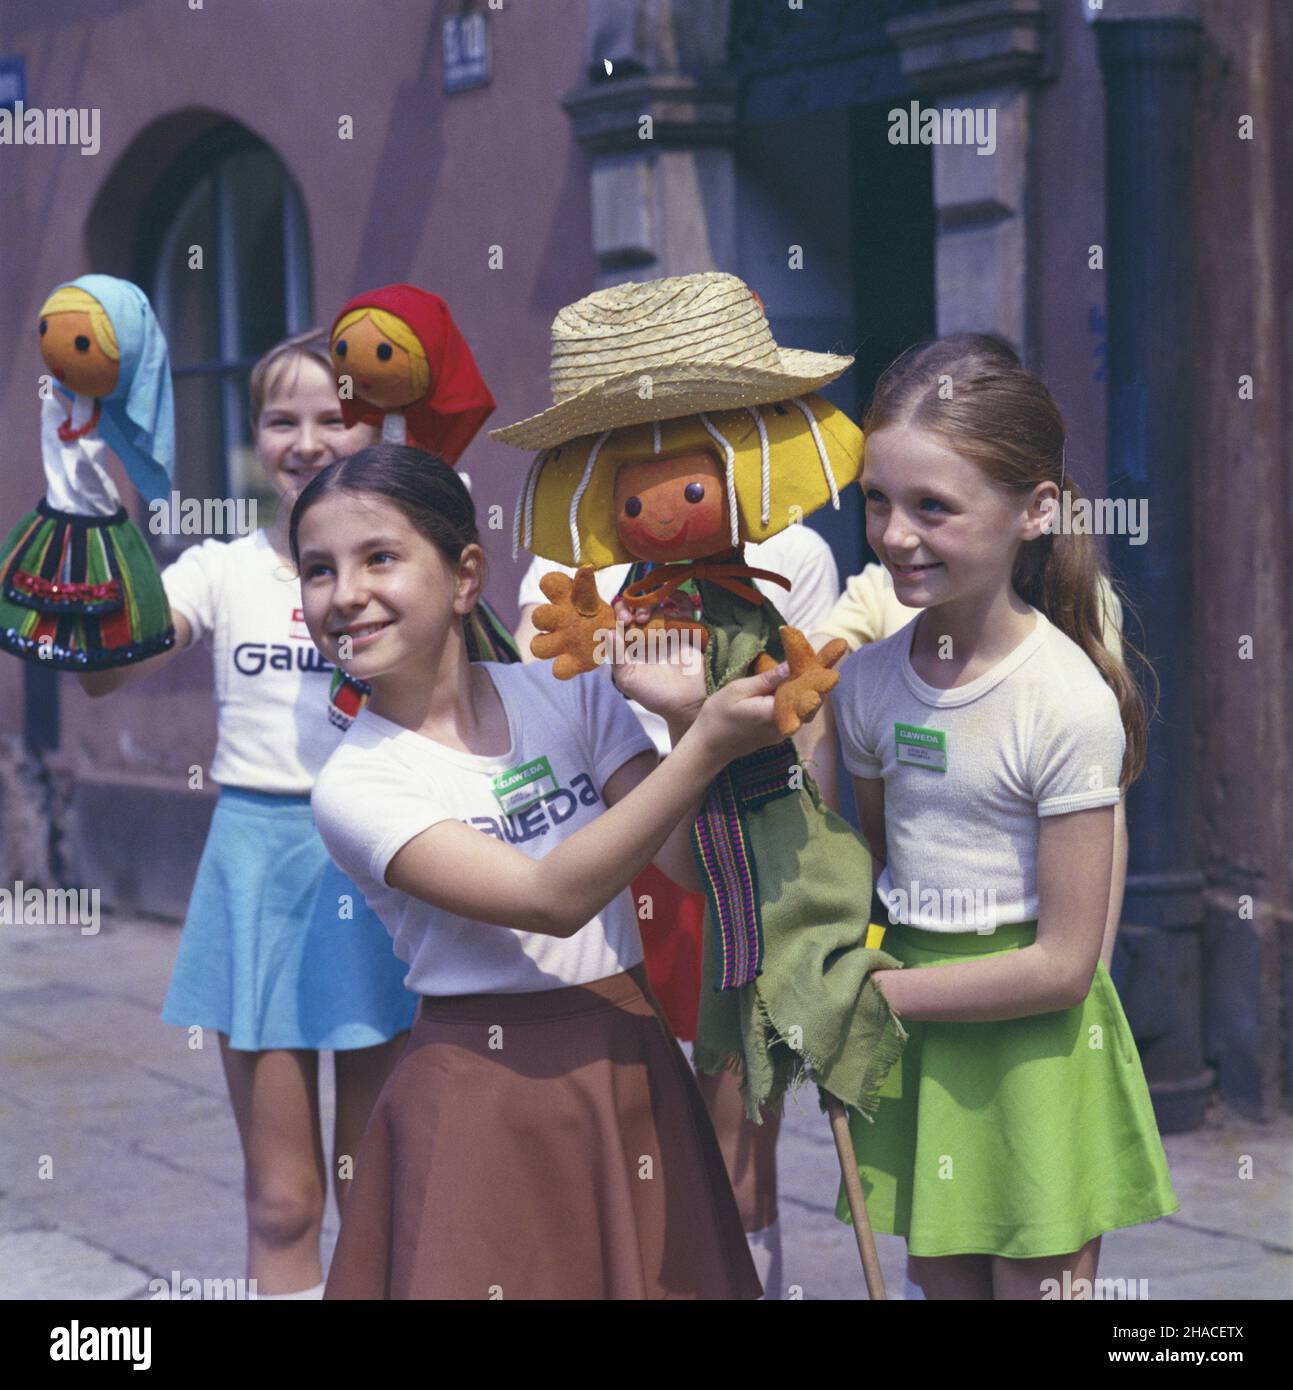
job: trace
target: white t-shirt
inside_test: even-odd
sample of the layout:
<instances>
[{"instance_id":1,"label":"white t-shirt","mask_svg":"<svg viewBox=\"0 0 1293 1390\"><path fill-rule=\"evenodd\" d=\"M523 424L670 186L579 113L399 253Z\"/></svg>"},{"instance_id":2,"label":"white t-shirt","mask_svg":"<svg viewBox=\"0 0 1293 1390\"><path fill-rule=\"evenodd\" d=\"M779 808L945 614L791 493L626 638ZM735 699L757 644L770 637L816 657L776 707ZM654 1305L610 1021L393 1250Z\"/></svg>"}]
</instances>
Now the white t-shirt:
<instances>
[{"instance_id":1,"label":"white t-shirt","mask_svg":"<svg viewBox=\"0 0 1293 1390\"><path fill-rule=\"evenodd\" d=\"M913 671L909 656L915 623L848 656L832 700L846 766L855 777L884 780L888 862L876 887L895 920L934 931L990 930L998 924L1036 919L1038 912L1037 862L1039 818L1116 804L1125 740L1116 698L1080 647L1036 611L1036 629L997 665L969 684L944 691L927 684Z\"/></svg>"},{"instance_id":2,"label":"white t-shirt","mask_svg":"<svg viewBox=\"0 0 1293 1390\"><path fill-rule=\"evenodd\" d=\"M195 642L211 638L218 712L217 746L210 774L216 783L276 794L305 795L341 736L328 720L329 684L334 668L314 646L303 619L299 581L294 568L276 553L263 530L227 542L211 539L189 549L163 571L162 580L171 606L189 622Z\"/></svg>"},{"instance_id":3,"label":"white t-shirt","mask_svg":"<svg viewBox=\"0 0 1293 1390\"><path fill-rule=\"evenodd\" d=\"M806 525L795 523L761 543L747 543L744 548L745 560L748 565L781 574L792 581L790 591L765 580L754 580L755 586L773 602L787 624L810 636L819 629L839 597L839 573L830 547L821 535ZM554 571L573 575L576 570L536 556L520 583L517 603L521 608L548 602L540 587L541 577ZM661 754L670 752L671 742L665 719L635 702L628 703ZM632 566L619 563L595 572L598 594L610 603L623 587Z\"/></svg>"},{"instance_id":4,"label":"white t-shirt","mask_svg":"<svg viewBox=\"0 0 1293 1390\"><path fill-rule=\"evenodd\" d=\"M512 741L508 752L485 757L450 748L363 709L317 779L312 799L316 824L334 861L357 885L393 937L395 954L411 967L404 981L409 990L430 995L540 991L599 980L628 969L643 959L632 899L626 888L572 937L563 939L470 920L435 907L386 885L385 872L395 853L424 830L451 818L506 841L536 861L606 810L601 789L616 770L651 745L613 685L591 672L568 681L555 680L547 663L506 665L484 662L505 707ZM531 785L530 795L543 793L536 803L505 815L493 789L494 778L544 759L551 778Z\"/></svg>"}]
</instances>

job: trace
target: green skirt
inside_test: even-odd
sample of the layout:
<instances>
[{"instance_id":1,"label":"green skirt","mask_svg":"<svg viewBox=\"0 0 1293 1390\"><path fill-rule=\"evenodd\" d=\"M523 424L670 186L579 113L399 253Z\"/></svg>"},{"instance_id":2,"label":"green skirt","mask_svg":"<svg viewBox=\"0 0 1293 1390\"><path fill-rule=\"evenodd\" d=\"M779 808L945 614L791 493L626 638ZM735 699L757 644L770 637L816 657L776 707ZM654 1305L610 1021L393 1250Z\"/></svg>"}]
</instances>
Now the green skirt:
<instances>
[{"instance_id":1,"label":"green skirt","mask_svg":"<svg viewBox=\"0 0 1293 1390\"><path fill-rule=\"evenodd\" d=\"M873 1124L854 1112L849 1116L870 1220L875 1231L905 1236L910 1254L924 1257L973 1253L1028 1259L1072 1253L1103 1232L1155 1219L1179 1210L1133 1036L1106 967L1100 963L1085 1001L1075 1008L1001 1022L971 1023L904 1022L911 1037L881 1092ZM1035 940L1035 922L999 927L993 934L938 933L902 926L888 928L883 947L910 969L1018 950ZM848 1206L841 1188L836 1215L847 1222Z\"/></svg>"}]
</instances>

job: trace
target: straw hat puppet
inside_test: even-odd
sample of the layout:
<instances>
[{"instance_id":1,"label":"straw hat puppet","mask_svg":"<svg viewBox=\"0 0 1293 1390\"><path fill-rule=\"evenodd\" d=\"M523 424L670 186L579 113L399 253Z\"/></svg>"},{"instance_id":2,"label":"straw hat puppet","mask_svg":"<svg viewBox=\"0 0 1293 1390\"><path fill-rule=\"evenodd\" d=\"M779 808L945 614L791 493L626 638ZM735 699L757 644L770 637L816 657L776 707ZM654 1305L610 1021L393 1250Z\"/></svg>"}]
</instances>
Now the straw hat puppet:
<instances>
[{"instance_id":1,"label":"straw hat puppet","mask_svg":"<svg viewBox=\"0 0 1293 1390\"><path fill-rule=\"evenodd\" d=\"M735 275L708 273L612 286L561 310L552 326L552 407L491 436L536 453L519 495L513 545L578 569L574 580L558 572L544 576L532 650L565 679L594 668L602 633L615 627L614 611L597 595L593 571L615 563L639 562L622 597L631 610L653 609L647 626L699 628L709 690L788 659L792 675L776 692L778 727L792 735L835 683L843 642L815 653L749 580L790 581L743 564L743 542L763 540L838 497L859 476L862 434L847 416L815 392L847 370L852 358L778 347L757 296ZM707 898L704 976L696 1055L705 1071L736 1063L744 1067L746 1107L754 1119L811 1065L815 1081L846 1103L869 1111L906 1035L867 976L874 965L896 963L865 946L871 891L870 854L850 827L825 807L789 739L731 765L711 787L692 834Z\"/></svg>"},{"instance_id":2,"label":"straw hat puppet","mask_svg":"<svg viewBox=\"0 0 1293 1390\"><path fill-rule=\"evenodd\" d=\"M22 658L62 669L90 671L141 661L173 645L175 638L168 604L155 561L104 467L104 450L111 446L135 487L148 501L168 495L174 466L174 416L167 344L145 295L135 284L114 277L90 274L59 286L41 307L38 323L41 355L56 387L43 398L41 440L47 495L10 533L0 554L0 647Z\"/></svg>"}]
</instances>

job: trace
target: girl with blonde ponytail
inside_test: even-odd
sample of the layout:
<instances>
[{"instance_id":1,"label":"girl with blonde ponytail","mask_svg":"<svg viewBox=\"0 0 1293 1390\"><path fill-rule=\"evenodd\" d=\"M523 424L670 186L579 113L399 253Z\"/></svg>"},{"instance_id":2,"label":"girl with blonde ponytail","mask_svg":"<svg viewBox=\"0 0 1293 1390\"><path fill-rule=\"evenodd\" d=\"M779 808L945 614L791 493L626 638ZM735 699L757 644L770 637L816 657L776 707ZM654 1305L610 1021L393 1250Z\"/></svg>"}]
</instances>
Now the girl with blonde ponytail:
<instances>
[{"instance_id":1,"label":"girl with blonde ponytail","mask_svg":"<svg viewBox=\"0 0 1293 1390\"><path fill-rule=\"evenodd\" d=\"M867 537L914 621L848 658L832 704L889 923L883 947L910 968L880 973L877 984L912 1035L900 1068L890 1078L873 1126L855 1116L853 1131L872 1224L908 1240L909 1274L929 1298L1043 1298L1095 1274L1102 1232L1166 1215L1177 1208L1135 1043L1100 951L1111 894L1115 805L1145 764L1147 714L1138 686L1106 639L1111 591L1090 535L1063 530L1079 492L1066 466L1064 421L1044 384L995 338L962 334L910 350L882 375L865 419Z\"/></svg>"}]
</instances>

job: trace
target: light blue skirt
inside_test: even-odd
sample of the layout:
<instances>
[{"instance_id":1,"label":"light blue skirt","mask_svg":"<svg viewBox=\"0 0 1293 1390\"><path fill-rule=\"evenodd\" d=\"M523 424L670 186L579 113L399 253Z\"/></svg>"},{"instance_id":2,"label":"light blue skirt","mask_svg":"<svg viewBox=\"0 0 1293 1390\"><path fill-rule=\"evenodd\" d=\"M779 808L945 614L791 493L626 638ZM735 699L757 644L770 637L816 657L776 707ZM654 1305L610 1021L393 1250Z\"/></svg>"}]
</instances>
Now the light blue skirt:
<instances>
[{"instance_id":1,"label":"light blue skirt","mask_svg":"<svg viewBox=\"0 0 1293 1390\"><path fill-rule=\"evenodd\" d=\"M173 975L161 1016L168 1023L226 1033L235 1049L252 1051L288 1048L342 1051L382 1044L410 1027L419 998L403 986L406 967L394 956L389 933L367 906L357 887L332 864L314 825L308 796L283 796L225 787L219 796L189 904Z\"/></svg>"}]
</instances>

